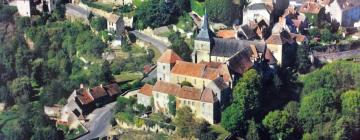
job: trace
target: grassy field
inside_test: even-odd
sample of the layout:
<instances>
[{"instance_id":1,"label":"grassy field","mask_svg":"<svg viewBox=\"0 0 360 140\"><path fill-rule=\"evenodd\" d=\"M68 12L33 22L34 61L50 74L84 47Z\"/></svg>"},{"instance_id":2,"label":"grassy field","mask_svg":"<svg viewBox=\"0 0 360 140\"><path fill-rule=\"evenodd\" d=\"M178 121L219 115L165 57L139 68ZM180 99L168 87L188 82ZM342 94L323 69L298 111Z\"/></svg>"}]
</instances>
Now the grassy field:
<instances>
[{"instance_id":1,"label":"grassy field","mask_svg":"<svg viewBox=\"0 0 360 140\"><path fill-rule=\"evenodd\" d=\"M211 131L217 134L218 135L217 140L223 140L229 135L231 134L218 124L215 125L211 125Z\"/></svg>"},{"instance_id":2,"label":"grassy field","mask_svg":"<svg viewBox=\"0 0 360 140\"><path fill-rule=\"evenodd\" d=\"M143 76L144 75L140 72L122 72L120 75L116 75L114 76L117 83L118 82L131 81L141 79Z\"/></svg>"},{"instance_id":3,"label":"grassy field","mask_svg":"<svg viewBox=\"0 0 360 140\"><path fill-rule=\"evenodd\" d=\"M133 4L137 7L138 7L143 3L142 0L138 0L133 0ZM145 0L143 0L143 1L147 1Z\"/></svg>"},{"instance_id":4,"label":"grassy field","mask_svg":"<svg viewBox=\"0 0 360 140\"><path fill-rule=\"evenodd\" d=\"M193 11L197 13L201 16L203 16L205 11L205 3L203 2L199 2L196 0L191 0L190 3L191 1L191 6Z\"/></svg>"}]
</instances>

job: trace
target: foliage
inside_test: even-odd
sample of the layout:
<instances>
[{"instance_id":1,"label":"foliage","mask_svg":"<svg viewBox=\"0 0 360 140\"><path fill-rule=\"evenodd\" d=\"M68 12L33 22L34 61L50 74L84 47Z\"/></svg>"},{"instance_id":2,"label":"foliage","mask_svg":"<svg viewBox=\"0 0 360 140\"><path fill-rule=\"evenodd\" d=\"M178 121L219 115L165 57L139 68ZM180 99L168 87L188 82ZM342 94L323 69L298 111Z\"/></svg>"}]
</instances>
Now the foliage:
<instances>
[{"instance_id":1,"label":"foliage","mask_svg":"<svg viewBox=\"0 0 360 140\"><path fill-rule=\"evenodd\" d=\"M222 113L221 122L221 126L225 128L226 130L231 132L238 131L238 130L243 131L246 129L245 126L245 113L244 108L237 104L232 104L226 108Z\"/></svg>"},{"instance_id":2,"label":"foliage","mask_svg":"<svg viewBox=\"0 0 360 140\"><path fill-rule=\"evenodd\" d=\"M106 29L107 27L107 22L105 18L103 17L93 17L90 22L91 27L98 31L101 31Z\"/></svg>"},{"instance_id":3,"label":"foliage","mask_svg":"<svg viewBox=\"0 0 360 140\"><path fill-rule=\"evenodd\" d=\"M169 111L171 115L175 116L176 112L176 97L172 95L171 95L169 96L168 97L168 105Z\"/></svg>"},{"instance_id":4,"label":"foliage","mask_svg":"<svg viewBox=\"0 0 360 140\"><path fill-rule=\"evenodd\" d=\"M346 92L341 95L341 103L342 113L345 115L355 116L359 116L360 112L360 91L359 89L357 90L351 90Z\"/></svg>"},{"instance_id":5,"label":"foliage","mask_svg":"<svg viewBox=\"0 0 360 140\"><path fill-rule=\"evenodd\" d=\"M82 0L80 1L90 7L103 10L107 12L112 12L113 10L111 6L95 2L93 2L90 0Z\"/></svg>"},{"instance_id":6,"label":"foliage","mask_svg":"<svg viewBox=\"0 0 360 140\"><path fill-rule=\"evenodd\" d=\"M184 137L190 137L190 133L192 132L191 126L194 124L192 124L194 121L193 115L191 110L188 106L184 106L184 107L177 109L176 113L175 122L176 128L177 126L176 132L179 136Z\"/></svg>"},{"instance_id":7,"label":"foliage","mask_svg":"<svg viewBox=\"0 0 360 140\"><path fill-rule=\"evenodd\" d=\"M288 136L295 131L291 127L292 122L290 121L290 117L288 113L284 111L280 111L276 110L271 112L267 115L265 117L262 122L265 127L266 128L268 129L270 134L273 139L287 139Z\"/></svg>"},{"instance_id":8,"label":"foliage","mask_svg":"<svg viewBox=\"0 0 360 140\"><path fill-rule=\"evenodd\" d=\"M185 43L184 37L181 37L181 33L179 32L174 32L176 33L171 33L168 38L170 39L168 40L172 43L170 47L173 50L184 60L189 61L191 60L191 55L192 51L186 42Z\"/></svg>"},{"instance_id":9,"label":"foliage","mask_svg":"<svg viewBox=\"0 0 360 140\"><path fill-rule=\"evenodd\" d=\"M258 128L259 130L259 127L255 122L254 120L250 120L248 123L248 130L246 135L246 139L253 140L260 140L259 132Z\"/></svg>"},{"instance_id":10,"label":"foliage","mask_svg":"<svg viewBox=\"0 0 360 140\"><path fill-rule=\"evenodd\" d=\"M312 92L313 90L321 88L325 88L331 91L338 92L346 91L347 90L355 87L359 87L360 85L360 75L356 74L360 72L360 65L356 64L357 63L343 61L339 61L331 64L326 65L320 69L316 70L313 72L303 77L302 78L301 80L304 84L302 92L302 95L306 95Z\"/></svg>"},{"instance_id":11,"label":"foliage","mask_svg":"<svg viewBox=\"0 0 360 140\"><path fill-rule=\"evenodd\" d=\"M1 4L0 7L0 21L8 21L12 19L13 15L14 14L15 14L17 10L16 7L4 5Z\"/></svg>"},{"instance_id":12,"label":"foliage","mask_svg":"<svg viewBox=\"0 0 360 140\"><path fill-rule=\"evenodd\" d=\"M326 89L317 89L308 95L304 97L301 101L301 103L299 111L299 119L302 121L304 130L307 131L311 131L315 124L320 124L318 123L329 121L331 118L332 112L334 111L335 107L335 100L333 97L332 92Z\"/></svg>"},{"instance_id":13,"label":"foliage","mask_svg":"<svg viewBox=\"0 0 360 140\"><path fill-rule=\"evenodd\" d=\"M131 124L135 123L134 122L134 115L128 112L120 112L116 114L116 118L120 120L121 121Z\"/></svg>"},{"instance_id":14,"label":"foliage","mask_svg":"<svg viewBox=\"0 0 360 140\"><path fill-rule=\"evenodd\" d=\"M191 7L192 11L193 11L200 15L201 16L205 15L204 14L205 8L205 3L203 2L198 1L200 0L190 0Z\"/></svg>"},{"instance_id":15,"label":"foliage","mask_svg":"<svg viewBox=\"0 0 360 140\"><path fill-rule=\"evenodd\" d=\"M299 73L305 73L310 69L311 65L312 65L310 60L308 56L309 54L306 46L299 46L297 47L296 58L296 64L295 64Z\"/></svg>"},{"instance_id":16,"label":"foliage","mask_svg":"<svg viewBox=\"0 0 360 140\"><path fill-rule=\"evenodd\" d=\"M140 127L145 124L145 121L144 120L137 117L135 117L134 122L135 122L135 126L139 128Z\"/></svg>"},{"instance_id":17,"label":"foliage","mask_svg":"<svg viewBox=\"0 0 360 140\"><path fill-rule=\"evenodd\" d=\"M146 1L141 4L137 9L134 17L136 29L144 29L148 27L154 28L162 26L167 25L173 21L177 16L173 15L175 7L172 3L169 4L164 1L166 0L149 0L151 1Z\"/></svg>"},{"instance_id":18,"label":"foliage","mask_svg":"<svg viewBox=\"0 0 360 140\"><path fill-rule=\"evenodd\" d=\"M220 1L216 0L205 0L205 6L207 11L209 15L210 20L216 22L221 22L230 25L234 20L239 19L240 11L242 11L242 8L244 4L244 1L242 1L240 5L237 5L233 3L233 0L224 0Z\"/></svg>"},{"instance_id":19,"label":"foliage","mask_svg":"<svg viewBox=\"0 0 360 140\"><path fill-rule=\"evenodd\" d=\"M193 86L190 82L186 81L184 81L179 84L182 86L184 86L193 87Z\"/></svg>"}]
</instances>

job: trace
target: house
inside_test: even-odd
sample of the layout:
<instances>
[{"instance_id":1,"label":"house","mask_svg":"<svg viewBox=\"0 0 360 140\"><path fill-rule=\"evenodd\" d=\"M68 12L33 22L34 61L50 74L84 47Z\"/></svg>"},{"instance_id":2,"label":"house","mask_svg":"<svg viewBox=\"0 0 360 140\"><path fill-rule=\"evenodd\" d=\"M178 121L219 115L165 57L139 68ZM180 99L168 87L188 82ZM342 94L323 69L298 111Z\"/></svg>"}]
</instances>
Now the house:
<instances>
[{"instance_id":1,"label":"house","mask_svg":"<svg viewBox=\"0 0 360 140\"><path fill-rule=\"evenodd\" d=\"M288 48L295 47L297 46L297 42L302 42L306 41L306 40L305 36L301 35L292 34L287 32L288 31L284 31L279 34L272 34L266 41L267 46L276 59L278 63L276 64L281 65L283 65L284 59L284 50Z\"/></svg>"},{"instance_id":2,"label":"house","mask_svg":"<svg viewBox=\"0 0 360 140\"><path fill-rule=\"evenodd\" d=\"M216 62L208 62L194 63L182 61L177 61L175 65L171 70L170 82L179 84L185 81L190 83L195 87L201 89L205 87L212 81L219 77L223 77L224 81L227 85L231 87L233 83L232 82L232 78L229 71L227 66L225 64Z\"/></svg>"},{"instance_id":3,"label":"house","mask_svg":"<svg viewBox=\"0 0 360 140\"><path fill-rule=\"evenodd\" d=\"M251 22L251 21L255 21L255 22L263 20L264 20L269 26L271 22L272 24L272 17L273 7L272 3L267 3L260 1L253 1L244 9L243 14L243 24L247 24Z\"/></svg>"},{"instance_id":4,"label":"house","mask_svg":"<svg viewBox=\"0 0 360 140\"><path fill-rule=\"evenodd\" d=\"M199 118L203 118L211 124L218 122L220 118L220 109L219 102L216 96L211 89L206 88L201 90L202 89L197 89L193 87L183 86L176 84L169 83L162 81L157 81L153 88L154 108L156 112L168 113L169 111L168 102L169 104L169 96L176 96L176 108L179 108L183 106L187 106L191 108L192 112L194 112L195 117Z\"/></svg>"},{"instance_id":5,"label":"house","mask_svg":"<svg viewBox=\"0 0 360 140\"><path fill-rule=\"evenodd\" d=\"M305 14L306 17L310 24L311 23L313 25L318 25L320 23L321 19L323 19L325 15L325 8L320 5L320 4L313 2L306 2L300 7L299 12Z\"/></svg>"},{"instance_id":6,"label":"house","mask_svg":"<svg viewBox=\"0 0 360 140\"><path fill-rule=\"evenodd\" d=\"M20 15L21 16L25 16L30 17L31 15L31 13L30 0L17 0L16 3L17 8Z\"/></svg>"},{"instance_id":7,"label":"house","mask_svg":"<svg viewBox=\"0 0 360 140\"><path fill-rule=\"evenodd\" d=\"M360 1L358 0L333 0L335 1L331 3L328 10L330 13L331 20L334 20L340 23L341 26L346 27L354 27L354 23L360 20Z\"/></svg>"},{"instance_id":8,"label":"house","mask_svg":"<svg viewBox=\"0 0 360 140\"><path fill-rule=\"evenodd\" d=\"M118 15L114 14L110 14L107 18L107 30L116 34L119 35L123 34L123 33L125 30L123 19Z\"/></svg>"},{"instance_id":9,"label":"house","mask_svg":"<svg viewBox=\"0 0 360 140\"><path fill-rule=\"evenodd\" d=\"M177 60L182 60L182 58L176 54L173 50L169 49L167 49L161 56L157 61L157 80L163 80L167 82L170 82L170 74L171 70L174 66Z\"/></svg>"},{"instance_id":10,"label":"house","mask_svg":"<svg viewBox=\"0 0 360 140\"><path fill-rule=\"evenodd\" d=\"M140 88L137 94L137 103L140 104L144 105L145 107L150 106L151 106L151 100L152 96L153 86L148 84L145 84L144 86Z\"/></svg>"},{"instance_id":11,"label":"house","mask_svg":"<svg viewBox=\"0 0 360 140\"><path fill-rule=\"evenodd\" d=\"M82 8L79 6L72 4L69 3L65 5L66 10L65 15L66 18L71 21L80 21L85 24L89 24L89 19L88 19L90 15L90 11L87 10Z\"/></svg>"},{"instance_id":12,"label":"house","mask_svg":"<svg viewBox=\"0 0 360 140\"><path fill-rule=\"evenodd\" d=\"M36 5L36 9L40 11L41 12L51 13L54 9L55 11L56 5L56 3L59 1L57 0L39 0L34 2Z\"/></svg>"},{"instance_id":13,"label":"house","mask_svg":"<svg viewBox=\"0 0 360 140\"><path fill-rule=\"evenodd\" d=\"M244 71L252 67L255 61L266 61L270 64L274 64L275 60L267 51L265 42L260 40L253 40L253 41L238 39L225 39L221 38L213 37L212 33L208 26L207 14L205 14L203 24L199 33L196 37L194 43L194 49L192 55L192 59L193 63L209 62L228 63L229 71L231 71L241 75ZM261 57L267 57L262 59L253 58L254 56ZM239 58L243 61L238 61ZM268 55L262 55L266 53ZM250 47L253 46L254 48Z\"/></svg>"}]
</instances>

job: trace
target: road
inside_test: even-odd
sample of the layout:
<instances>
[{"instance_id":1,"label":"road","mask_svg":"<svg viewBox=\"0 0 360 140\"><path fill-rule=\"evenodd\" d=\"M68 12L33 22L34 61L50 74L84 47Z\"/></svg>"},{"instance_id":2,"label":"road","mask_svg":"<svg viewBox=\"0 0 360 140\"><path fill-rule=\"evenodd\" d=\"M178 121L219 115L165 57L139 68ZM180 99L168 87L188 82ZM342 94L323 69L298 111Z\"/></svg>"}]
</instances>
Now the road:
<instances>
[{"instance_id":1,"label":"road","mask_svg":"<svg viewBox=\"0 0 360 140\"><path fill-rule=\"evenodd\" d=\"M115 106L116 102L115 102L108 104L101 108L99 108L93 111L87 118L88 118L91 120L84 125L89 129L89 133L79 138L78 140L87 140L99 137L103 137L107 135L107 133L111 128L111 126L110 121L113 114L111 111Z\"/></svg>"},{"instance_id":2,"label":"road","mask_svg":"<svg viewBox=\"0 0 360 140\"><path fill-rule=\"evenodd\" d=\"M162 53L169 47L164 43L163 42L152 37L144 34L138 31L134 30L135 31L130 31L130 33L134 34L137 38L143 41L150 43L155 47Z\"/></svg>"}]
</instances>

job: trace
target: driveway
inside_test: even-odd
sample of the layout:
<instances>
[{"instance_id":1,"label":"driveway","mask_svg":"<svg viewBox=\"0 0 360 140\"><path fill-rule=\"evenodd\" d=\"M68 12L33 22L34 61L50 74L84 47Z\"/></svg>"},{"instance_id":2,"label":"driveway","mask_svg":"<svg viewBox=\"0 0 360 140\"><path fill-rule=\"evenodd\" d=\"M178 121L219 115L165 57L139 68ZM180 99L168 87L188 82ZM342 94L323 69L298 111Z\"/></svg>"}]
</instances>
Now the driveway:
<instances>
[{"instance_id":1,"label":"driveway","mask_svg":"<svg viewBox=\"0 0 360 140\"><path fill-rule=\"evenodd\" d=\"M113 115L112 111L110 110L113 109L115 106L116 102L115 102L108 104L101 108L99 108L95 110L90 114L88 115L87 119L90 119L90 121L86 123L85 122L85 126L89 131L89 133L79 138L78 140L87 140L99 137L103 137L107 135L107 133L111 128L110 120Z\"/></svg>"},{"instance_id":2,"label":"driveway","mask_svg":"<svg viewBox=\"0 0 360 140\"><path fill-rule=\"evenodd\" d=\"M130 33L134 34L137 38L143 41L150 43L154 46L162 53L169 47L165 44L165 43L150 36L144 34L135 30L134 31L130 31Z\"/></svg>"}]
</instances>

